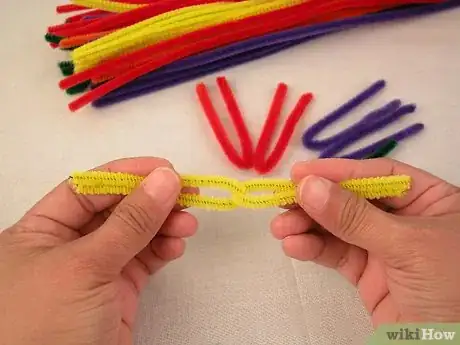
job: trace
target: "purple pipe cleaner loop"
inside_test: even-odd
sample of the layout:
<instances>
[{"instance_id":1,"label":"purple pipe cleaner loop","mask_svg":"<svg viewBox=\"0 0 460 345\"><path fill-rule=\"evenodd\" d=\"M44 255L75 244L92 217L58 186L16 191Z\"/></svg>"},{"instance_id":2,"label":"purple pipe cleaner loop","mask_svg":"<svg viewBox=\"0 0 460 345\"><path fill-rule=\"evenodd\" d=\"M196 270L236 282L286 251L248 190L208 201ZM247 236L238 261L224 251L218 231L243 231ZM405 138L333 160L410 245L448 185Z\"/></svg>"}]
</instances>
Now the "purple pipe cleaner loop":
<instances>
[{"instance_id":1,"label":"purple pipe cleaner loop","mask_svg":"<svg viewBox=\"0 0 460 345\"><path fill-rule=\"evenodd\" d=\"M392 135L386 137L380 140L373 144L358 150L352 153L344 155L340 158L353 159L358 159L356 160L364 159L371 154L381 147L386 143L391 140L398 142L398 143L407 139L417 134L423 130L425 126L421 123L417 123L410 126Z\"/></svg>"},{"instance_id":2,"label":"purple pipe cleaner loop","mask_svg":"<svg viewBox=\"0 0 460 345\"><path fill-rule=\"evenodd\" d=\"M113 97L111 92L92 104L96 106L103 106L119 102L151 92L160 90L181 83L180 78L176 75L171 75L171 79L168 82L164 81L160 85L154 82L159 72L163 73L167 73L169 67L173 71L185 71L191 75L183 76L182 82L192 80L201 76L209 74L219 70L217 65L210 65L208 70L201 68L199 74L188 70L191 66L199 66L203 64L203 61L215 61L233 49L242 49L242 45L246 46L243 50L251 50L262 45L272 45L276 42L284 42L289 41L293 44L279 45L280 49L267 49L266 54L261 50L247 58L242 57L235 59L235 63L222 63L220 69L231 67L279 52L296 44L300 44L307 41L308 36L348 29L361 25L414 17L429 14L456 7L460 5L460 0L453 0L438 4L422 5L409 8L386 11L380 13L367 15L360 17L287 30L281 32L269 34L250 39L181 60L145 75L130 83L129 86L136 85L139 79L144 78L149 80L149 83L142 84L137 91L130 89L118 100ZM118 90L125 90L128 84ZM291 41L296 38L299 40ZM299 39L303 36L305 39Z\"/></svg>"},{"instance_id":3,"label":"purple pipe cleaner loop","mask_svg":"<svg viewBox=\"0 0 460 345\"><path fill-rule=\"evenodd\" d=\"M318 150L327 147L334 142L345 135L347 131L342 132L326 139L318 140L314 139L320 132L338 120L346 115L351 111L375 95L385 87L386 83L384 80L379 80L331 113L327 115L305 131L302 137L302 141L305 147L314 150Z\"/></svg>"},{"instance_id":4,"label":"purple pipe cleaner loop","mask_svg":"<svg viewBox=\"0 0 460 345\"><path fill-rule=\"evenodd\" d=\"M341 139L335 142L328 147L320 154L319 158L329 158L333 157L338 153L355 142L377 131L406 116L415 112L416 106L412 104L408 105L405 105L395 110L385 111L381 112L380 116L381 117L372 122L363 122L360 127L348 136Z\"/></svg>"}]
</instances>

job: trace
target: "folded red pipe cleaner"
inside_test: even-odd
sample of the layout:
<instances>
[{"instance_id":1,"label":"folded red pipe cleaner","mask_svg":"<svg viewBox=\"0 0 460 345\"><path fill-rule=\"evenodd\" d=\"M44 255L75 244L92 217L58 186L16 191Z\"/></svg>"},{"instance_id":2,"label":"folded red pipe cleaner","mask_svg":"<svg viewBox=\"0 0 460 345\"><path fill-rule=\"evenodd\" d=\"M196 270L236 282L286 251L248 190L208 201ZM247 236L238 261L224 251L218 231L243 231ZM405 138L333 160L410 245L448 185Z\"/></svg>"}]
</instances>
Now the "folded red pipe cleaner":
<instances>
[{"instance_id":1,"label":"folded red pipe cleaner","mask_svg":"<svg viewBox=\"0 0 460 345\"><path fill-rule=\"evenodd\" d=\"M230 161L237 167L241 169L250 169L253 164L252 160L253 156L252 142L247 128L239 108L237 104L227 80L223 77L218 77L217 83L238 136L242 151L242 155L240 155L232 144L222 124L210 98L207 88L203 83L198 84L196 88L197 95L204 112L213 131L224 152Z\"/></svg>"},{"instance_id":2,"label":"folded red pipe cleaner","mask_svg":"<svg viewBox=\"0 0 460 345\"><path fill-rule=\"evenodd\" d=\"M282 130L279 138L271 154L266 158L267 152L271 143L272 143L275 129L281 115L282 108L287 94L287 84L280 83L275 94L273 101L256 148L254 158L254 169L260 174L265 174L273 170L279 162L286 149L298 123L313 98L312 93L303 94L288 117Z\"/></svg>"},{"instance_id":3,"label":"folded red pipe cleaner","mask_svg":"<svg viewBox=\"0 0 460 345\"><path fill-rule=\"evenodd\" d=\"M217 140L230 162L240 169L248 169L253 168L260 174L265 174L273 170L279 162L283 155L294 132L295 128L313 97L311 93L302 95L286 121L279 138L272 152L266 160L265 157L272 141L275 129L278 122L287 92L287 85L283 83L279 84L276 91L266 120L255 151L246 125L243 118L242 114L231 89L225 77L218 77L217 82L221 94L238 136L242 150L242 155L240 155L232 144L213 105L206 87L203 83L199 83L196 88L197 95L205 114Z\"/></svg>"}]
</instances>

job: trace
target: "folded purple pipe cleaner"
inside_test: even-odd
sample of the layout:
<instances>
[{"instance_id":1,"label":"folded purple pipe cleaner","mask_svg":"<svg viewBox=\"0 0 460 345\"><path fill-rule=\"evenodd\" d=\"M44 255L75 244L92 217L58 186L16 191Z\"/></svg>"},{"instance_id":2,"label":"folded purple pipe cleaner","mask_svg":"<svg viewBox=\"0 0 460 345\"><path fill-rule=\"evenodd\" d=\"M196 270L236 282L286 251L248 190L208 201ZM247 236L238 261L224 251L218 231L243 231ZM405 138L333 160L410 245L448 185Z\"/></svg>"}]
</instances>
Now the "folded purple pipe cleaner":
<instances>
[{"instance_id":1,"label":"folded purple pipe cleaner","mask_svg":"<svg viewBox=\"0 0 460 345\"><path fill-rule=\"evenodd\" d=\"M308 37L321 35L351 28L361 25L412 17L436 12L459 6L460 0L451 0L444 3L431 5L419 5L408 8L392 10L360 17L336 21L327 23L292 29L276 33L269 34L233 44L228 46L187 58L173 63L158 70L152 72L110 93L92 104L96 106L105 106L143 94L162 89L181 83L179 76L171 75L170 83L163 80L158 84L155 79L162 75L176 71L191 72L190 76L182 76L184 82L217 71L217 64L210 65L208 69L202 68L198 74L190 70L192 66L208 66L209 61L218 61L224 54L235 54L235 51L242 53L249 50L253 51L255 47L266 47L267 51L261 50L249 57L238 59L234 64L223 63L219 69L226 68L266 56L300 43L308 41ZM281 42L291 42L291 44L279 45L276 50L273 46ZM135 84L137 88L129 88ZM119 98L113 95L124 96ZM126 89L126 94L121 91ZM265 46L272 45L270 48Z\"/></svg>"},{"instance_id":2,"label":"folded purple pipe cleaner","mask_svg":"<svg viewBox=\"0 0 460 345\"><path fill-rule=\"evenodd\" d=\"M386 83L384 80L379 80L367 88L337 109L329 114L307 129L302 136L302 140L305 147L313 150L317 150L325 148L342 137L348 137L350 132L354 130L354 126L345 130L338 134L322 140L315 138L320 132L331 125L336 121L348 114L351 111L356 108L367 100L375 95L385 87ZM371 118L373 117L372 113L365 117L362 121L366 118ZM379 114L382 112L382 108L375 111ZM394 111L401 105L399 104ZM384 112L387 109L383 109ZM360 121L357 125L361 123Z\"/></svg>"},{"instance_id":3,"label":"folded purple pipe cleaner","mask_svg":"<svg viewBox=\"0 0 460 345\"><path fill-rule=\"evenodd\" d=\"M352 153L341 156L341 158L352 159L363 159L367 157L373 153L387 143L393 140L397 142L400 142L419 133L424 129L424 125L420 123L415 124L410 126L378 141L373 144L358 150Z\"/></svg>"},{"instance_id":4,"label":"folded purple pipe cleaner","mask_svg":"<svg viewBox=\"0 0 460 345\"><path fill-rule=\"evenodd\" d=\"M349 132L348 136L343 136L338 138L331 144L320 154L319 158L329 158L333 157L338 153L355 142L367 136L412 113L415 112L416 106L412 104L401 106L398 110L397 102L393 101L378 110L371 113L360 121L357 125L353 126L354 130ZM346 155L346 156L357 157L354 159L364 159L367 151L374 147L375 143L369 146L352 153ZM415 133L410 131L402 137L398 135L398 141L401 141L417 133ZM393 137L389 137L383 141L385 142L394 138ZM416 124L417 128L422 124Z\"/></svg>"}]
</instances>

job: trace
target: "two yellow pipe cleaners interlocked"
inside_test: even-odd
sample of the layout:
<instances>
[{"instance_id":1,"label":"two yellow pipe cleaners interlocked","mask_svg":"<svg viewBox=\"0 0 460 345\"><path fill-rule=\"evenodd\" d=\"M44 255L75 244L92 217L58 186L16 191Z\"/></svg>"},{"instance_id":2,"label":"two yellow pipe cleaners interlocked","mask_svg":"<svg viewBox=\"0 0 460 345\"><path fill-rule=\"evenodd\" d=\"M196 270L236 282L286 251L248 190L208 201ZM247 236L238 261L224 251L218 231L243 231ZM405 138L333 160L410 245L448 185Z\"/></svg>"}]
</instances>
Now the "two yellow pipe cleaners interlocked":
<instances>
[{"instance_id":1,"label":"two yellow pipe cleaners interlocked","mask_svg":"<svg viewBox=\"0 0 460 345\"><path fill-rule=\"evenodd\" d=\"M231 196L226 198L201 195L197 193L181 193L177 202L180 206L201 208L219 211L231 210L240 207L254 209L289 206L297 204L296 195L296 186L292 181L285 179L254 179L243 182L230 178L218 176L207 176L181 175L182 187L213 188L229 191ZM145 177L126 173L94 171L73 173L69 181L73 186L76 193L86 195L127 195L140 185ZM377 199L404 196L410 188L411 177L403 175L374 177L347 180L340 183L341 187L355 193L359 196L368 199ZM257 195L256 192L267 192L267 194Z\"/></svg>"}]
</instances>

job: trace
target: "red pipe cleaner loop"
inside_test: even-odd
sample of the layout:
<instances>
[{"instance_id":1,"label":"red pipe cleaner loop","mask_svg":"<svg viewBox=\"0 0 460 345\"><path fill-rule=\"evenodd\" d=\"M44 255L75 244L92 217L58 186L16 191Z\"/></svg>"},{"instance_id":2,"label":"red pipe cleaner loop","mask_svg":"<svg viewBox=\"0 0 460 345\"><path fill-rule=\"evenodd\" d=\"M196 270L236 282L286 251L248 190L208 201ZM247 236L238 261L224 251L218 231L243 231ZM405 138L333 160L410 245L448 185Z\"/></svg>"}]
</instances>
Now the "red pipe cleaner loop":
<instances>
[{"instance_id":1,"label":"red pipe cleaner loop","mask_svg":"<svg viewBox=\"0 0 460 345\"><path fill-rule=\"evenodd\" d=\"M287 92L287 86L282 83L279 84L276 92L268 115L255 151L254 163L254 167L257 172L261 174L265 174L273 170L279 162L287 148L290 140L299 121L304 113L306 108L313 99L313 95L310 93L302 95L287 120L274 149L267 159L265 159L268 150L273 138L276 125L280 117L282 108Z\"/></svg>"},{"instance_id":2,"label":"red pipe cleaner loop","mask_svg":"<svg viewBox=\"0 0 460 345\"><path fill-rule=\"evenodd\" d=\"M242 150L242 155L240 156L235 148L232 144L213 105L206 87L203 83L198 84L196 88L197 95L209 123L221 147L228 158L235 166L241 169L250 169L252 165L253 150L252 143L248 130L245 124L240 110L226 79L220 76L217 81L222 97L223 98L239 139Z\"/></svg>"}]
</instances>

